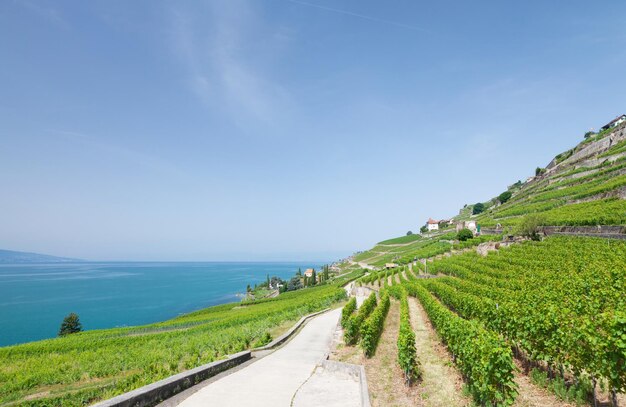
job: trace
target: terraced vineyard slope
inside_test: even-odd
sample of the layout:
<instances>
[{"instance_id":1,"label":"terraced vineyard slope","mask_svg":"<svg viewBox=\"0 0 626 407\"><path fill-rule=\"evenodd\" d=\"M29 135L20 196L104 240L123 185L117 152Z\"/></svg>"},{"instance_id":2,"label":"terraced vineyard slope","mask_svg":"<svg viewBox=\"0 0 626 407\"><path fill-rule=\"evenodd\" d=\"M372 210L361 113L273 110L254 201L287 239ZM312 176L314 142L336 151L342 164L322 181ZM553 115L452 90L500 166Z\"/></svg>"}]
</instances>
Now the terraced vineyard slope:
<instances>
[{"instance_id":1,"label":"terraced vineyard slope","mask_svg":"<svg viewBox=\"0 0 626 407\"><path fill-rule=\"evenodd\" d=\"M536 176L521 184L513 184L509 189L512 194L511 198L502 204L496 197L485 203L486 210L475 218L483 227L494 227L499 224L503 227L518 225L523 216L533 213L542 215L544 225L626 225L626 123L619 126L586 139L572 149L556 156L545 169L538 168ZM467 217L467 212L462 212L458 218Z\"/></svg>"}]
</instances>

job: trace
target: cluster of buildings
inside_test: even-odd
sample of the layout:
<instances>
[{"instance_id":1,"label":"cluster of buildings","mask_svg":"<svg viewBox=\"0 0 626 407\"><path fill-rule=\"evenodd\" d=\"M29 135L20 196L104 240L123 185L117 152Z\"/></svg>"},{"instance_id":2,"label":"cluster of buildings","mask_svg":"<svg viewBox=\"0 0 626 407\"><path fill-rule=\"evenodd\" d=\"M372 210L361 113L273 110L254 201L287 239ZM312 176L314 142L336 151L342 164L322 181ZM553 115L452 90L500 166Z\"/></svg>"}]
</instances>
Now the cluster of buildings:
<instances>
[{"instance_id":1,"label":"cluster of buildings","mask_svg":"<svg viewBox=\"0 0 626 407\"><path fill-rule=\"evenodd\" d=\"M460 221L456 222L452 219L446 220L434 220L430 217L426 224L428 232L435 231L439 230L440 226L449 225L455 225L457 232L461 230L466 228L470 230L475 233L477 232L477 225L475 220Z\"/></svg>"}]
</instances>

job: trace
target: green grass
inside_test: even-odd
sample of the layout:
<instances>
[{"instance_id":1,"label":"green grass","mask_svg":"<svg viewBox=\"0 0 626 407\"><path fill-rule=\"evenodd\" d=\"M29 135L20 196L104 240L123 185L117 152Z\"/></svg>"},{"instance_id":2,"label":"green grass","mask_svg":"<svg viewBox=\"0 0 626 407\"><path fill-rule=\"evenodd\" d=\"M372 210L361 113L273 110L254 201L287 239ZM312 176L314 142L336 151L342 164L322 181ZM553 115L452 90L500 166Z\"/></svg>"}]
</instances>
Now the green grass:
<instances>
[{"instance_id":1,"label":"green grass","mask_svg":"<svg viewBox=\"0 0 626 407\"><path fill-rule=\"evenodd\" d=\"M422 239L422 236L418 234L411 234L413 235L408 235L382 241L378 243L378 245L382 245L399 244L409 243Z\"/></svg>"},{"instance_id":2,"label":"green grass","mask_svg":"<svg viewBox=\"0 0 626 407\"><path fill-rule=\"evenodd\" d=\"M256 342L266 340L268 331L282 323L298 319L303 315L323 309L345 298L345 292L339 285L331 284L284 294L274 299L242 306L237 302L209 308L156 324L136 327L89 331L59 338L0 348L0 404L11 403L22 406L76 406L88 404L123 393L183 371L249 348Z\"/></svg>"}]
</instances>

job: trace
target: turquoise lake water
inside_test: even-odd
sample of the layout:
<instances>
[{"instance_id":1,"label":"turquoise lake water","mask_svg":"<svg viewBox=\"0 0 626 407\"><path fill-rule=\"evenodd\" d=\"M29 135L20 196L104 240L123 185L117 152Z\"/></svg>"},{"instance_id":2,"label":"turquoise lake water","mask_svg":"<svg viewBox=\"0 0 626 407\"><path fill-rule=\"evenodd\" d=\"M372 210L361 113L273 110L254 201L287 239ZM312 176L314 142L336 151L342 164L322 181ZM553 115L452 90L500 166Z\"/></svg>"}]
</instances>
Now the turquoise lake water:
<instances>
[{"instance_id":1,"label":"turquoise lake water","mask_svg":"<svg viewBox=\"0 0 626 407\"><path fill-rule=\"evenodd\" d=\"M294 275L299 268L320 267L321 263L222 263L218 262L202 263L101 263L0 265L0 346L8 345L55 337L64 316L71 312L77 312L85 330L145 324L160 321L209 306L241 300L236 294L245 292L246 285L265 281L267 274L285 279Z\"/></svg>"}]
</instances>

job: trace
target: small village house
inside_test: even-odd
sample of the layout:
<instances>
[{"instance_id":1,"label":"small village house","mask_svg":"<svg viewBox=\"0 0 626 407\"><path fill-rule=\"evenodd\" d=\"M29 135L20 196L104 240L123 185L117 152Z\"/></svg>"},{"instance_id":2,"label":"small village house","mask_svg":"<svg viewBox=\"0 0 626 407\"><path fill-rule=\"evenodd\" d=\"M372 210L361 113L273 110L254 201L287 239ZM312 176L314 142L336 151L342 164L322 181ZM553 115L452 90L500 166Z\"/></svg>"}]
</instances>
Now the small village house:
<instances>
[{"instance_id":1,"label":"small village house","mask_svg":"<svg viewBox=\"0 0 626 407\"><path fill-rule=\"evenodd\" d=\"M427 228L430 233L430 231L439 230L439 222L430 218L429 219L427 222Z\"/></svg>"},{"instance_id":2,"label":"small village house","mask_svg":"<svg viewBox=\"0 0 626 407\"><path fill-rule=\"evenodd\" d=\"M309 278L313 276L314 269L310 268L305 270L304 275L305 277Z\"/></svg>"},{"instance_id":3,"label":"small village house","mask_svg":"<svg viewBox=\"0 0 626 407\"><path fill-rule=\"evenodd\" d=\"M626 122L626 115L622 114L610 122L603 126L600 130L603 131L618 126L623 123Z\"/></svg>"}]
</instances>

